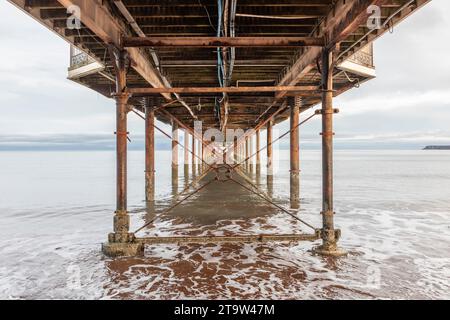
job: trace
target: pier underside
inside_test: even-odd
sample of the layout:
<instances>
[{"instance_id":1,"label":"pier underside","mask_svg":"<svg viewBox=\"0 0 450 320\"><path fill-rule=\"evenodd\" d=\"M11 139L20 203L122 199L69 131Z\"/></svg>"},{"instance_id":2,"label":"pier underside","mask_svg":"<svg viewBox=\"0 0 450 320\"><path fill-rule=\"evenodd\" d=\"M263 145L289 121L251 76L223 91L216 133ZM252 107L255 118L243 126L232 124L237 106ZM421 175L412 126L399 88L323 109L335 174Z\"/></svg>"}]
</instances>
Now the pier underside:
<instances>
[{"instance_id":1,"label":"pier underside","mask_svg":"<svg viewBox=\"0 0 450 320\"><path fill-rule=\"evenodd\" d=\"M375 77L372 42L429 1L424 0L210 0L109 0L9 0L15 5L72 44L71 64L68 78L116 100L117 121L117 207L114 218L114 232L110 234L103 251L112 256L142 254L144 243L193 242L198 243L228 241L313 241L321 238L322 244L315 252L327 255L342 255L336 244L341 234L334 224L333 187L333 115L339 112L333 105L333 98ZM194 195L203 192L218 192L217 197L228 195L226 188L237 188L262 199L280 212L305 224L311 233L296 235L256 235L237 237L223 237L141 238L136 234L151 225L151 221L135 232L131 232L127 204L127 114L133 112L145 119L146 135L146 201L155 201L155 130L172 140L172 176L178 176L178 151L184 152L184 163L197 165L198 178L183 190L169 209L173 210ZM322 226L315 229L297 215L300 202L299 127L315 116L322 118L322 149L323 159ZM246 172L261 169L261 155L266 155L268 182L273 173L273 125L290 118L290 130L281 136L290 136L290 204L290 209L275 203L246 176ZM167 133L155 124L155 119L172 126L172 132ZM267 130L267 142L261 147L260 130ZM306 118L300 114L320 104L320 109L309 112ZM184 131L184 142L180 141L179 131ZM221 185L216 189L208 189L213 183ZM228 130L242 130L229 136ZM217 131L209 136L211 128Z\"/></svg>"}]
</instances>

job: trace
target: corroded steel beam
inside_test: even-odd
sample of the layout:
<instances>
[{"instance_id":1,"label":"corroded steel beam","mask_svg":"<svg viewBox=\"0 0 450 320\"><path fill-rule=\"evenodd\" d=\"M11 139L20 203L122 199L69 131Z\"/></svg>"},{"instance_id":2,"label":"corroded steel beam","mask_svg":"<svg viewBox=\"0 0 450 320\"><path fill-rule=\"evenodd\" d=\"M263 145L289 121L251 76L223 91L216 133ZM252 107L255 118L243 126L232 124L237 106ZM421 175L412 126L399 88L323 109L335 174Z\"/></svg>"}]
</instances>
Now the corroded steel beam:
<instances>
[{"instance_id":1,"label":"corroded steel beam","mask_svg":"<svg viewBox=\"0 0 450 320\"><path fill-rule=\"evenodd\" d=\"M295 92L299 94L296 94L302 96L302 93L309 94L316 92L320 89L316 86L265 86L263 87L196 87L174 88L132 88L128 89L128 93L135 95L150 95L164 93L178 93L195 94L218 93L251 93L274 92Z\"/></svg>"},{"instance_id":2,"label":"corroded steel beam","mask_svg":"<svg viewBox=\"0 0 450 320\"><path fill-rule=\"evenodd\" d=\"M352 1L338 0L328 16L316 31L316 36L325 36L327 39L327 46L330 48L360 27L361 21L367 20L372 13L366 9L372 5L381 5L385 0L358 0ZM287 85L296 85L302 77L304 77L315 65L317 60L322 52L322 48L315 47L305 48L303 52L291 67L284 75L279 84L284 86ZM286 92L279 92L276 97L277 101L285 96Z\"/></svg>"},{"instance_id":3,"label":"corroded steel beam","mask_svg":"<svg viewBox=\"0 0 450 320\"><path fill-rule=\"evenodd\" d=\"M103 1L97 0L86 1L80 0L58 0L59 3L66 8L73 6L78 6L80 10L80 16L81 22L91 30L98 37L106 44L113 44L120 49L121 42L120 44L121 35L127 33L126 25L121 21L113 16L112 14L103 3ZM164 87L166 86L159 71L152 65L147 57L137 48L128 48L127 50L132 61L132 67L151 85L155 87ZM170 94L162 94L165 98L170 100L171 98Z\"/></svg>"},{"instance_id":4,"label":"corroded steel beam","mask_svg":"<svg viewBox=\"0 0 450 320\"><path fill-rule=\"evenodd\" d=\"M126 37L121 40L124 47L203 47L207 48L228 47L304 47L309 46L322 47L326 44L324 38L302 37L144 37Z\"/></svg>"},{"instance_id":5,"label":"corroded steel beam","mask_svg":"<svg viewBox=\"0 0 450 320\"><path fill-rule=\"evenodd\" d=\"M315 241L320 238L319 232L314 234L304 234L282 235L256 235L234 236L208 236L186 237L181 236L169 237L154 237L136 238L137 243L150 244L165 244L196 243L202 244L207 243L218 243L231 242L246 243L263 242L261 243L276 241Z\"/></svg>"}]
</instances>

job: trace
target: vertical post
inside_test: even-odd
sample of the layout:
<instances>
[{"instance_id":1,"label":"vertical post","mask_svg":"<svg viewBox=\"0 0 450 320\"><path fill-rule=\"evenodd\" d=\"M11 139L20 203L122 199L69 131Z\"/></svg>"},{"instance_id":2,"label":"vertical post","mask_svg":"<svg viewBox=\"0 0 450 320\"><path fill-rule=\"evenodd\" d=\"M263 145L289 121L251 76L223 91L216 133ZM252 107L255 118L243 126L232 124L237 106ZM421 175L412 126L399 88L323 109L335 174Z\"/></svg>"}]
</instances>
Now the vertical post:
<instances>
[{"instance_id":1,"label":"vertical post","mask_svg":"<svg viewBox=\"0 0 450 320\"><path fill-rule=\"evenodd\" d=\"M178 164L179 166L178 159L178 143L179 139L178 132L178 125L174 120L172 123L172 192L175 196L178 192Z\"/></svg>"},{"instance_id":2,"label":"vertical post","mask_svg":"<svg viewBox=\"0 0 450 320\"><path fill-rule=\"evenodd\" d=\"M322 200L322 216L323 228L321 232L323 242L321 246L316 248L316 252L326 255L334 255L332 256L346 254L337 248L337 242L340 236L340 230L335 230L334 225L333 187L333 112L333 56L331 51L324 49L322 56L322 85L324 90L322 97L322 107L321 111L322 117L322 169L323 180L322 187L323 191Z\"/></svg>"},{"instance_id":3,"label":"vertical post","mask_svg":"<svg viewBox=\"0 0 450 320\"><path fill-rule=\"evenodd\" d=\"M226 141L225 137L222 142L223 151L222 154L222 162L224 165L227 164L227 154L226 147L227 149Z\"/></svg>"},{"instance_id":4,"label":"vertical post","mask_svg":"<svg viewBox=\"0 0 450 320\"><path fill-rule=\"evenodd\" d=\"M246 137L245 140L245 154L244 156L246 160L245 163L245 167L248 172L250 167L249 162L250 164L250 162L248 158L249 156L249 137Z\"/></svg>"},{"instance_id":5,"label":"vertical post","mask_svg":"<svg viewBox=\"0 0 450 320\"><path fill-rule=\"evenodd\" d=\"M273 195L273 155L272 134L273 124L272 120L268 122L267 127L267 149L266 147L267 153L267 188L268 194L271 198Z\"/></svg>"},{"instance_id":6,"label":"vertical post","mask_svg":"<svg viewBox=\"0 0 450 320\"><path fill-rule=\"evenodd\" d=\"M196 153L196 140L194 135L192 135L192 155L191 160L192 164L192 172L194 176L194 173L195 175L196 169L197 160L195 155L199 153Z\"/></svg>"},{"instance_id":7,"label":"vertical post","mask_svg":"<svg viewBox=\"0 0 450 320\"><path fill-rule=\"evenodd\" d=\"M252 156L253 154L253 136L250 136L249 139L249 156ZM254 157L251 157L249 160L249 169L250 173L253 173L254 167Z\"/></svg>"},{"instance_id":8,"label":"vertical post","mask_svg":"<svg viewBox=\"0 0 450 320\"><path fill-rule=\"evenodd\" d=\"M102 250L106 255L114 257L119 256L134 256L143 252L143 245L135 242L135 235L129 232L130 220L127 209L127 144L128 140L127 123L127 114L129 110L127 105L129 97L126 91L126 71L130 62L126 51L122 50L118 50L111 47L110 52L116 74L116 91L115 95L116 103L116 181L116 209L114 217L113 228L114 232L108 235L108 243L102 244Z\"/></svg>"},{"instance_id":9,"label":"vertical post","mask_svg":"<svg viewBox=\"0 0 450 320\"><path fill-rule=\"evenodd\" d=\"M273 151L272 138L272 134L273 122L271 121L269 121L267 125L267 175L272 176L273 174Z\"/></svg>"},{"instance_id":10,"label":"vertical post","mask_svg":"<svg viewBox=\"0 0 450 320\"><path fill-rule=\"evenodd\" d=\"M199 157L203 159L202 156L204 152L202 141L203 140L197 139L198 146L197 149L197 153L199 156ZM202 168L204 165L203 161L199 161L201 160L197 158L198 159L195 159L199 173L202 171Z\"/></svg>"},{"instance_id":11,"label":"vertical post","mask_svg":"<svg viewBox=\"0 0 450 320\"><path fill-rule=\"evenodd\" d=\"M238 148L238 138L236 135L233 140L233 154L234 164L238 163L239 154L237 153L239 153Z\"/></svg>"},{"instance_id":12,"label":"vertical post","mask_svg":"<svg viewBox=\"0 0 450 320\"><path fill-rule=\"evenodd\" d=\"M201 154L201 158L202 160L200 164L202 172L207 169L205 164L206 160L206 148L203 144L204 141L202 136L202 139L198 145L202 147L199 149L199 153Z\"/></svg>"},{"instance_id":13,"label":"vertical post","mask_svg":"<svg viewBox=\"0 0 450 320\"><path fill-rule=\"evenodd\" d=\"M300 97L296 97L294 98L289 98L290 116L290 127L291 131L290 136L290 203L292 209L297 209L300 207L299 198L299 174L300 170L299 163L299 117L301 101Z\"/></svg>"},{"instance_id":14,"label":"vertical post","mask_svg":"<svg viewBox=\"0 0 450 320\"><path fill-rule=\"evenodd\" d=\"M258 177L261 173L261 163L260 146L260 132L259 128L256 132L256 153L257 151L256 158L256 173Z\"/></svg>"},{"instance_id":15,"label":"vertical post","mask_svg":"<svg viewBox=\"0 0 450 320\"><path fill-rule=\"evenodd\" d=\"M189 134L187 130L184 130L184 155L184 168L183 172L184 174L184 184L186 188L189 184Z\"/></svg>"},{"instance_id":16,"label":"vertical post","mask_svg":"<svg viewBox=\"0 0 450 320\"><path fill-rule=\"evenodd\" d=\"M188 171L189 165L189 134L187 130L184 130L184 166Z\"/></svg>"},{"instance_id":17,"label":"vertical post","mask_svg":"<svg viewBox=\"0 0 450 320\"><path fill-rule=\"evenodd\" d=\"M155 143L154 126L154 106L147 106L145 110L146 111L145 124L145 173L146 197L146 201L154 201L154 196L155 188L154 184L155 170L155 166L154 147Z\"/></svg>"}]
</instances>

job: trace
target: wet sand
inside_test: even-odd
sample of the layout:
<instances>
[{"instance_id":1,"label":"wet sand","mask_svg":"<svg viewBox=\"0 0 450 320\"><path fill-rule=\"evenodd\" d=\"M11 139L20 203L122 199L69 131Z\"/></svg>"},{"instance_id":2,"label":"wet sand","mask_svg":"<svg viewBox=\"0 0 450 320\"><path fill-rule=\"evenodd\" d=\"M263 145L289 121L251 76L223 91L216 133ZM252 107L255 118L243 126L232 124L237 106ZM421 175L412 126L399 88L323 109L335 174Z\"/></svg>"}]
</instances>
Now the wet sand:
<instances>
[{"instance_id":1,"label":"wet sand","mask_svg":"<svg viewBox=\"0 0 450 320\"><path fill-rule=\"evenodd\" d=\"M340 245L350 253L347 257L339 259L316 256L309 251L316 243L307 242L232 244L147 245L144 258L107 259L100 252L100 244L111 230L113 183L108 188L108 182L115 167L100 169L110 155L98 154L86 161L87 154L73 154L70 160L65 156L42 154L20 159L13 154L14 167L19 166L22 174L28 174L28 185L12 178L17 175L14 170L3 173L8 182L2 185L2 224L0 228L0 297L14 299L21 298L186 299L400 299L417 298L438 299L449 298L450 240L448 213L450 209L445 199L449 189L450 175L447 156L416 153L377 153L337 152L336 176L336 223L343 233ZM157 220L140 236L275 234L288 234L309 231L297 221L240 188L228 188L225 182L212 185L169 214L159 216L173 201L170 171L159 167L157 202L148 208L142 200L142 171L140 154L131 154L130 208L133 231L156 214ZM320 226L320 154L312 152L303 155L301 206L299 216L315 226ZM257 180L253 174L252 178L266 193L272 188L275 202L285 207L289 205L289 174L280 169L269 186L264 172ZM75 173L68 170L70 162L82 163ZM185 181L180 167L179 191L192 177ZM46 161L51 162L53 176L44 170ZM51 177L51 185L43 177Z\"/></svg>"}]
</instances>

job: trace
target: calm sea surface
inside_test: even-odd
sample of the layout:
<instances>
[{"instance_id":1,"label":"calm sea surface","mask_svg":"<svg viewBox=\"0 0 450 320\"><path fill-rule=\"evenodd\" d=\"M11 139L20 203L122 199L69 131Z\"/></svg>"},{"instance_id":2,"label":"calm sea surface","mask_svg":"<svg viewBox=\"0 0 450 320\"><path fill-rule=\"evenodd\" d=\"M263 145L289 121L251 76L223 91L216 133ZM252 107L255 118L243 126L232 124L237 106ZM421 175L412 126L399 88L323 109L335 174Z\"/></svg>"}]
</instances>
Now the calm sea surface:
<instances>
[{"instance_id":1,"label":"calm sea surface","mask_svg":"<svg viewBox=\"0 0 450 320\"><path fill-rule=\"evenodd\" d=\"M100 245L111 231L115 199L115 157L113 152L0 152L0 298L18 299L54 298L155 299L200 298L217 299L222 298L339 299L352 298L373 299L450 298L450 151L336 151L335 180L336 225L342 230L341 247L350 252L346 258L337 259L315 256L309 251L316 243L225 244L215 245L163 245L147 246L145 257L110 260L101 254ZM144 153L135 151L129 155L129 202L133 231L156 216L155 223L138 235L214 235L292 233L309 231L305 226L237 186L220 184L212 185L169 214L158 214L172 203L174 193L192 179L192 174L186 175L180 165L178 187L171 185L170 152L157 151L156 203L147 207L144 200ZM301 208L297 215L315 226L320 227L321 191L321 172L320 151L302 151ZM273 183L273 199L282 206L289 207L289 174L288 153L282 150ZM251 178L265 191L271 192L264 169L260 178L252 173Z\"/></svg>"}]
</instances>

